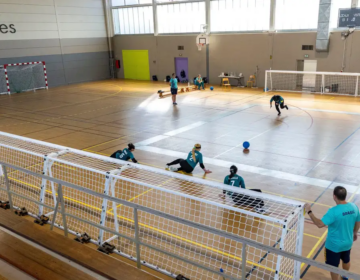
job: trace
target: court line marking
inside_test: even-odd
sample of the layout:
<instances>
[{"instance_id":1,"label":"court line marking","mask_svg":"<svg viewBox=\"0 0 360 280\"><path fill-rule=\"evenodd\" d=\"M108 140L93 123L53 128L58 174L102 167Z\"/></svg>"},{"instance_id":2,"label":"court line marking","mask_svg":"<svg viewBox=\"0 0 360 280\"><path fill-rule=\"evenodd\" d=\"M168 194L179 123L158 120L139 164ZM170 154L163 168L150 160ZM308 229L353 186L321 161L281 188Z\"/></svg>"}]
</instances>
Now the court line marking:
<instances>
[{"instance_id":1,"label":"court line marking","mask_svg":"<svg viewBox=\"0 0 360 280\"><path fill-rule=\"evenodd\" d=\"M217 166L229 168L230 166L234 164L242 171L280 179L317 186L322 188L326 188L330 185L330 189L339 184L347 188L348 192L354 193L359 191L356 186L347 184L343 184L338 182L331 182L327 180L320 179L308 177L300 175L293 174L281 171L273 170L268 169L254 166L247 165L235 162L231 162L207 157L203 157L204 161L209 164ZM141 146L137 148L137 149L158 154L165 155L177 158L186 158L188 154L171 150L170 150L149 146Z\"/></svg>"},{"instance_id":2,"label":"court line marking","mask_svg":"<svg viewBox=\"0 0 360 280\"><path fill-rule=\"evenodd\" d=\"M236 260L241 261L242 259L236 256L207 246L176 235L156 228L143 223L138 223L141 225L145 227L164 234L175 238L186 242L200 247L220 254ZM73 199L66 196L63 198L75 202L81 205L84 205L88 207L99 211L99 212L103 211L100 208L81 202ZM246 262L253 265L257 265L257 266L269 271L274 272L275 272L275 270L262 265L256 264L254 262L248 261ZM14 178L8 178L37 189L41 188ZM134 223L134 220L121 216L118 215L118 217L124 220ZM292 277L291 276L284 274L282 274L288 277ZM45 191L49 193L53 193L47 190ZM114 215L113 213L109 213L110 215Z\"/></svg>"},{"instance_id":3,"label":"court line marking","mask_svg":"<svg viewBox=\"0 0 360 280\"><path fill-rule=\"evenodd\" d=\"M355 135L360 129L360 127L359 127L349 135L342 141L331 151L320 161L308 171L305 175L306 176L312 172L314 170L327 158L340 148L344 143Z\"/></svg>"},{"instance_id":4,"label":"court line marking","mask_svg":"<svg viewBox=\"0 0 360 280\"><path fill-rule=\"evenodd\" d=\"M345 111L326 110L322 109L310 108L306 108L298 107L303 110L319 112L330 113L341 114L356 115L360 115L360 113ZM263 107L268 107L268 105L257 105Z\"/></svg>"},{"instance_id":5,"label":"court line marking","mask_svg":"<svg viewBox=\"0 0 360 280\"><path fill-rule=\"evenodd\" d=\"M178 129L167 132L162 135L160 135L147 139L146 140L135 143L136 146L146 146L170 137L187 131L192 129L203 125L207 123L208 122L200 121L190 125L182 127Z\"/></svg>"},{"instance_id":6,"label":"court line marking","mask_svg":"<svg viewBox=\"0 0 360 280\"><path fill-rule=\"evenodd\" d=\"M264 131L254 136L247 141L250 141L259 137L264 134L265 134L270 131L275 129L283 124L281 121L280 123L275 125L275 126ZM215 156L214 155L214 159L219 157L220 156L229 152L241 146L242 145L244 144L242 143L240 143L234 147L231 148Z\"/></svg>"}]
</instances>

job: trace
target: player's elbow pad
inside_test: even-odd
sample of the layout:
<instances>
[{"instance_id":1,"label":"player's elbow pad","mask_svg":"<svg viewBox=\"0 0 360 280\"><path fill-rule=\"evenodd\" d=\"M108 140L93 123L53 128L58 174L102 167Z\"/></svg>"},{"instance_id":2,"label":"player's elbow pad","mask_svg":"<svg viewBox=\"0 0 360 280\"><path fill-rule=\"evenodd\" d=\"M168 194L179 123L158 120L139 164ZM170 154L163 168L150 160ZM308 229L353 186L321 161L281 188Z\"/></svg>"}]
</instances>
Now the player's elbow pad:
<instances>
[{"instance_id":1,"label":"player's elbow pad","mask_svg":"<svg viewBox=\"0 0 360 280\"><path fill-rule=\"evenodd\" d=\"M200 167L203 169L205 169L205 167L203 163L200 163Z\"/></svg>"},{"instance_id":2,"label":"player's elbow pad","mask_svg":"<svg viewBox=\"0 0 360 280\"><path fill-rule=\"evenodd\" d=\"M138 163L138 161L134 158L131 160L135 163Z\"/></svg>"}]
</instances>

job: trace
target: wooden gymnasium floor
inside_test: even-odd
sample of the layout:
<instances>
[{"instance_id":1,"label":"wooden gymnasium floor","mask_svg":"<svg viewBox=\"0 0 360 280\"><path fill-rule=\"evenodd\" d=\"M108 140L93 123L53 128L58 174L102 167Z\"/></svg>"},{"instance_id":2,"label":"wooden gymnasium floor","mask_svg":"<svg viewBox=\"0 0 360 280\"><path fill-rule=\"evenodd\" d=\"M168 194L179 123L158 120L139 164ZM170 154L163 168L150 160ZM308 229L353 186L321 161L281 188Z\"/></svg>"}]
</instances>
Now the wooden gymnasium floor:
<instances>
[{"instance_id":1,"label":"wooden gymnasium floor","mask_svg":"<svg viewBox=\"0 0 360 280\"><path fill-rule=\"evenodd\" d=\"M290 108L278 118L275 108L269 109L269 100L273 94L253 89L233 89L229 92L224 92L217 85L214 90L197 91L178 95L178 106L173 107L170 96L160 100L155 92L168 87L163 83L115 80L67 86L42 91L0 96L0 131L7 132L109 156L115 150L123 148L130 142L137 143L136 158L143 164L163 168L166 163L176 158L175 153L188 153L195 143L201 143L206 167L214 171L205 178L211 180L222 181L232 163L243 164L239 174L244 177L247 188L259 188L267 193L315 204L313 210L319 218L333 205L331 188L340 183L349 189L348 199L360 206L359 191L360 185L360 98L289 93L282 94ZM303 255L323 262L323 246L327 233L326 229L317 229L308 218L305 224ZM328 273L312 267L303 266L303 279L329 279ZM354 244L352 252L352 271L360 274L360 241ZM170 137L157 141L145 141L170 131L174 131ZM243 153L242 144L246 139L251 145L249 154ZM198 167L192 176L203 177L203 171Z\"/></svg>"}]
</instances>

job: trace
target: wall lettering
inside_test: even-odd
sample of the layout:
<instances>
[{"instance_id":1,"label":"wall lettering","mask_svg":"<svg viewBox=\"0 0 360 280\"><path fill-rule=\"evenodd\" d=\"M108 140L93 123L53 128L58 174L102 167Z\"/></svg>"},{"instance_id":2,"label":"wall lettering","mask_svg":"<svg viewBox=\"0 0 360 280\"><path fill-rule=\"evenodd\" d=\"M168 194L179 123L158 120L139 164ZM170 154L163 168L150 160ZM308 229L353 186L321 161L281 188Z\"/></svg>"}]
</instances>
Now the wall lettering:
<instances>
[{"instance_id":1,"label":"wall lettering","mask_svg":"<svg viewBox=\"0 0 360 280\"><path fill-rule=\"evenodd\" d=\"M4 34L11 33L13 34L16 33L15 25L13 24L4 24L0 23L0 34Z\"/></svg>"}]
</instances>

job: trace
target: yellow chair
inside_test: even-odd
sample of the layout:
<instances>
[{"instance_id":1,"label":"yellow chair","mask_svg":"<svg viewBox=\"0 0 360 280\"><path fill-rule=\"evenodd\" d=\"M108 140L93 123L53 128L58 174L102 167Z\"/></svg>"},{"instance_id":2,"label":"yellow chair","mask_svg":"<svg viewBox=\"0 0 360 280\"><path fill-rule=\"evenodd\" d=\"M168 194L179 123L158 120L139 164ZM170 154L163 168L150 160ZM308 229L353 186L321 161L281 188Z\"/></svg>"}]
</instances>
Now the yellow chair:
<instances>
[{"instance_id":1,"label":"yellow chair","mask_svg":"<svg viewBox=\"0 0 360 280\"><path fill-rule=\"evenodd\" d=\"M222 81L222 88L225 88L225 91L228 87L230 91L231 89L231 85L229 81L229 78L223 78Z\"/></svg>"},{"instance_id":2,"label":"yellow chair","mask_svg":"<svg viewBox=\"0 0 360 280\"><path fill-rule=\"evenodd\" d=\"M254 75L251 75L248 81L247 82L247 86L248 88L252 88L255 84L256 83L256 79Z\"/></svg>"}]
</instances>

